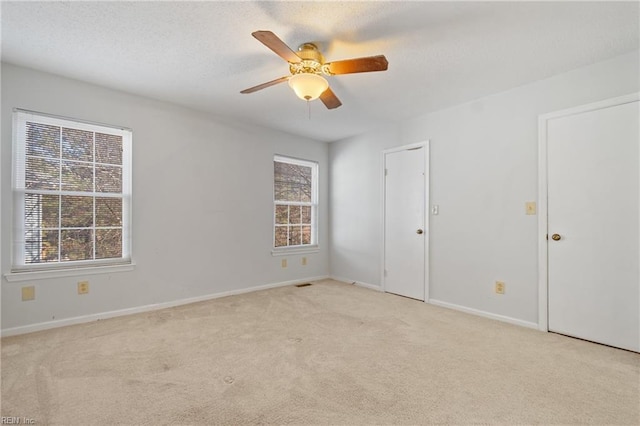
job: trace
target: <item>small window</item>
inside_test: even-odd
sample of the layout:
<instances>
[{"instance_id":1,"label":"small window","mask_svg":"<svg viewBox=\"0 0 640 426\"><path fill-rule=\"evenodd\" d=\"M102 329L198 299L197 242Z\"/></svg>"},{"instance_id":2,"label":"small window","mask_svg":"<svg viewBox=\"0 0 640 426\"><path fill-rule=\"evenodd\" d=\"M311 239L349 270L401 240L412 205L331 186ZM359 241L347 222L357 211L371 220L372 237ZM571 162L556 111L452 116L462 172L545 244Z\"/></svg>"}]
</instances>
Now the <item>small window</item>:
<instances>
[{"instance_id":1,"label":"small window","mask_svg":"<svg viewBox=\"0 0 640 426\"><path fill-rule=\"evenodd\" d=\"M130 244L131 164L131 131L17 110L14 114L14 140L12 189L14 202L13 272L131 262Z\"/></svg>"},{"instance_id":2,"label":"small window","mask_svg":"<svg viewBox=\"0 0 640 426\"><path fill-rule=\"evenodd\" d=\"M279 249L290 247L307 247L317 245L317 201L318 163L279 156L274 156L274 248Z\"/></svg>"}]
</instances>

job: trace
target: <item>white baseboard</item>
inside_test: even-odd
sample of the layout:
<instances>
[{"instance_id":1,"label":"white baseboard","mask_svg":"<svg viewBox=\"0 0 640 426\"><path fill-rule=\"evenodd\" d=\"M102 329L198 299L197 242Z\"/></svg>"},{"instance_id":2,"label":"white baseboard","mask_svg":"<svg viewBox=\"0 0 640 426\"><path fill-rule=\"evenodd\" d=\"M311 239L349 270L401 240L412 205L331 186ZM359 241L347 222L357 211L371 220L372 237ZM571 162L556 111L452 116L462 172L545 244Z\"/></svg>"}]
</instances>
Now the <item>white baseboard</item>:
<instances>
[{"instance_id":1,"label":"white baseboard","mask_svg":"<svg viewBox=\"0 0 640 426\"><path fill-rule=\"evenodd\" d=\"M492 313L463 306L441 301L433 299L429 299L428 303L438 306L447 308L471 314L508 323L528 328L537 329L539 324L510 317Z\"/></svg>"},{"instance_id":2,"label":"white baseboard","mask_svg":"<svg viewBox=\"0 0 640 426\"><path fill-rule=\"evenodd\" d=\"M55 328L84 323L111 318L128 315L164 309L198 302L263 290L321 280L331 278L328 276L318 276L301 279L263 285L240 289L183 299L111 311L39 323L5 329L2 329L0 333L2 337L6 337L18 335Z\"/></svg>"},{"instance_id":3,"label":"white baseboard","mask_svg":"<svg viewBox=\"0 0 640 426\"><path fill-rule=\"evenodd\" d=\"M341 282L351 284L365 288L366 288L377 291L385 291L379 285L375 285L357 281L341 277L331 276L330 279Z\"/></svg>"}]
</instances>

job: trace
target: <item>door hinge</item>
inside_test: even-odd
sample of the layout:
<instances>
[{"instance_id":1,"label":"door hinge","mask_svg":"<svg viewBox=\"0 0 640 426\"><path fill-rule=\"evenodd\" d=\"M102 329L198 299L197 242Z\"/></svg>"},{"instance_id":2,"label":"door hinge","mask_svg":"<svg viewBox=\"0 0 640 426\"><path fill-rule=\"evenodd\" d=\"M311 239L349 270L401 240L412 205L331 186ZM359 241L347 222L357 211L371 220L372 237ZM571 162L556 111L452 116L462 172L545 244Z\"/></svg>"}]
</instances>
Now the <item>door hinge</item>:
<instances>
[{"instance_id":1,"label":"door hinge","mask_svg":"<svg viewBox=\"0 0 640 426\"><path fill-rule=\"evenodd\" d=\"M548 234L546 234L546 240L550 239L549 238Z\"/></svg>"},{"instance_id":2,"label":"door hinge","mask_svg":"<svg viewBox=\"0 0 640 426\"><path fill-rule=\"evenodd\" d=\"M388 174L388 169L385 168L384 173L385 176L389 175Z\"/></svg>"}]
</instances>

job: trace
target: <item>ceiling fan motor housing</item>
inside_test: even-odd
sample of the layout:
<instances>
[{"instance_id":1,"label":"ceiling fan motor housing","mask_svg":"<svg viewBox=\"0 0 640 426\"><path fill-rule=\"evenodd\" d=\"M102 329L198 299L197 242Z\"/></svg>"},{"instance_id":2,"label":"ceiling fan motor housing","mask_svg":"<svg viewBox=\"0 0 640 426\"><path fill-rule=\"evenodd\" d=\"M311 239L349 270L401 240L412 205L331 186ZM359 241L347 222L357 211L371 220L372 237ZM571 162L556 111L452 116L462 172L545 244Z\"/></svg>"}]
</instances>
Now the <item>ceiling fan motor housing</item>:
<instances>
[{"instance_id":1,"label":"ceiling fan motor housing","mask_svg":"<svg viewBox=\"0 0 640 426\"><path fill-rule=\"evenodd\" d=\"M307 73L319 74L325 72L323 65L324 65L324 58L316 45L312 43L303 43L298 48L297 56L299 56L302 60L297 63L289 63L290 67L290 71L292 75Z\"/></svg>"}]
</instances>

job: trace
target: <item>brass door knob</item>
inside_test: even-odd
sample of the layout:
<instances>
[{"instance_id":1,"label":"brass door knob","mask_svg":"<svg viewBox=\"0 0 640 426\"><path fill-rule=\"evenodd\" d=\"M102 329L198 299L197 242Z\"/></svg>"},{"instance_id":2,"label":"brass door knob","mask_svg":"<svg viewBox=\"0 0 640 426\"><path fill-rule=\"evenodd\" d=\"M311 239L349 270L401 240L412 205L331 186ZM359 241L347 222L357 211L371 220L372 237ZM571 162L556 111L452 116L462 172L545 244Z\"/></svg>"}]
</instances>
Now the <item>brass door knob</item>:
<instances>
[{"instance_id":1,"label":"brass door knob","mask_svg":"<svg viewBox=\"0 0 640 426\"><path fill-rule=\"evenodd\" d=\"M421 229L419 229L415 232L418 234L423 234L423 230Z\"/></svg>"},{"instance_id":2,"label":"brass door knob","mask_svg":"<svg viewBox=\"0 0 640 426\"><path fill-rule=\"evenodd\" d=\"M558 234L554 234L553 233L552 238L554 241L558 241L561 240L561 236Z\"/></svg>"}]
</instances>

